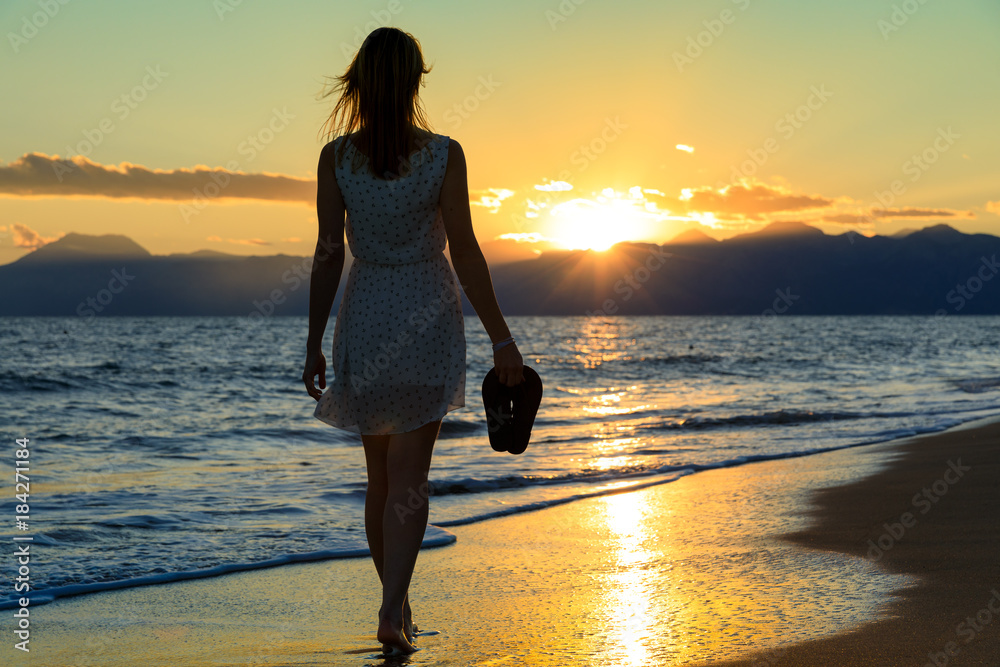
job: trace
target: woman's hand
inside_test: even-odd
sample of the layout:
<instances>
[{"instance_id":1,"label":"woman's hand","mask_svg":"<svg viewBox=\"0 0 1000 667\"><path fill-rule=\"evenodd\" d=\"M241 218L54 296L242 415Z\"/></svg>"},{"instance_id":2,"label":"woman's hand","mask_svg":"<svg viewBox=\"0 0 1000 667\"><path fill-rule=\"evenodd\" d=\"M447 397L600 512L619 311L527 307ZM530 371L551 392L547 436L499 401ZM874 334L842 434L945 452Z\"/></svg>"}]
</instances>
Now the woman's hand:
<instances>
[{"instance_id":1,"label":"woman's hand","mask_svg":"<svg viewBox=\"0 0 1000 667\"><path fill-rule=\"evenodd\" d=\"M319 401L322 395L322 389L325 389L326 385L325 377L326 361L325 357L321 351L312 351L307 353L302 379L305 385L307 391L315 400ZM319 390L314 384L314 377L319 375Z\"/></svg>"},{"instance_id":2,"label":"woman's hand","mask_svg":"<svg viewBox=\"0 0 1000 667\"><path fill-rule=\"evenodd\" d=\"M508 387L512 387L524 381L523 366L522 356L517 349L515 343L510 343L494 352L494 366L497 375L500 382Z\"/></svg>"}]
</instances>

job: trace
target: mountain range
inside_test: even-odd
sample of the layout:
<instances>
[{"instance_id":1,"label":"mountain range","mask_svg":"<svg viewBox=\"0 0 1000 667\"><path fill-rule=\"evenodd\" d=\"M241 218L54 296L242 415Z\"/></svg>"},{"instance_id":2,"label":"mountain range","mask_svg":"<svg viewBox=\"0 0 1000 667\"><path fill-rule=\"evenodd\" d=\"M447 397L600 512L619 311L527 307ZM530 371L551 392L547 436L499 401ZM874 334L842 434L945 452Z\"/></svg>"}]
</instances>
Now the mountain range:
<instances>
[{"instance_id":1,"label":"mountain range","mask_svg":"<svg viewBox=\"0 0 1000 667\"><path fill-rule=\"evenodd\" d=\"M527 247L508 254L515 260L491 265L492 282L503 312L512 315L676 315L959 314L1000 314L999 236L962 233L944 224L891 236L829 235L801 222L784 222L719 241L693 229L663 244L623 242L606 251L546 249L539 254ZM153 255L126 236L69 234L0 268L0 316L47 315L91 317L113 315L209 315L250 317L307 314L311 257L281 255L245 257L205 250L187 254ZM350 262L349 254L334 309L339 303ZM471 316L475 313L463 296L464 313Z\"/></svg>"}]
</instances>

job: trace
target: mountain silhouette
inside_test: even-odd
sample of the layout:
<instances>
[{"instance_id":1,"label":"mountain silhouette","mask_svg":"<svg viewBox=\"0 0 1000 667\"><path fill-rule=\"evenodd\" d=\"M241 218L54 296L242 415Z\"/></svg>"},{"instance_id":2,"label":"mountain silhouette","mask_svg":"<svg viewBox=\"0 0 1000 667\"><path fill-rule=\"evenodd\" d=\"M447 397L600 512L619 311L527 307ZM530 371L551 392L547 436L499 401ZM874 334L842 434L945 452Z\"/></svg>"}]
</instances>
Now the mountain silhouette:
<instances>
[{"instance_id":1,"label":"mountain silhouette","mask_svg":"<svg viewBox=\"0 0 1000 667\"><path fill-rule=\"evenodd\" d=\"M677 315L960 314L1000 314L1000 236L964 233L942 224L898 236L829 235L804 223L784 222L719 241L688 231L665 244L621 242L606 251L545 249L540 254L523 244L530 258L490 265L494 288L505 315ZM0 315L214 315L252 318L307 314L311 257L283 255L245 257L210 251L154 256L126 236L69 234L0 269ZM333 313L339 304L351 260L349 252ZM475 314L463 296L464 313Z\"/></svg>"},{"instance_id":2,"label":"mountain silhouette","mask_svg":"<svg viewBox=\"0 0 1000 667\"><path fill-rule=\"evenodd\" d=\"M668 243L676 245L689 244L714 243L719 241L698 229L690 229L672 238Z\"/></svg>"},{"instance_id":3,"label":"mountain silhouette","mask_svg":"<svg viewBox=\"0 0 1000 667\"><path fill-rule=\"evenodd\" d=\"M125 259L148 258L152 256L147 250L126 236L112 234L95 236L76 233L69 233L57 240L41 247L17 260L14 264L21 263L71 261L87 259Z\"/></svg>"}]
</instances>

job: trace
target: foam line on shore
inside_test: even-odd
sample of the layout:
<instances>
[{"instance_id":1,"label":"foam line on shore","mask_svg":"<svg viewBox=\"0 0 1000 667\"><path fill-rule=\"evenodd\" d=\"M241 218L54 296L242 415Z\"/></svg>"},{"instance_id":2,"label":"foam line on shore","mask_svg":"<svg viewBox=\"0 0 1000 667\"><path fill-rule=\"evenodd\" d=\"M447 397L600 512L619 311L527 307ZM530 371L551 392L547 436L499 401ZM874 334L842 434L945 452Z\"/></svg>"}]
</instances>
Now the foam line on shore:
<instances>
[{"instance_id":1,"label":"foam line on shore","mask_svg":"<svg viewBox=\"0 0 1000 667\"><path fill-rule=\"evenodd\" d=\"M584 499L623 493L672 482L696 472L735 467L751 463L802 457L899 440L916 436L927 436L947 430L961 428L971 428L1000 421L1000 414L947 424L940 424L924 429L904 429L883 434L888 437L838 446L810 449L787 453L746 456L711 464L695 464L667 471L657 470L655 478L631 484L625 483L595 491L510 507L469 517L437 522L429 526L422 548L444 546L455 542L458 537L444 528L470 524L510 515L536 511ZM311 561L333 559L362 558L370 556L367 548L335 549L283 555L261 561L251 562L226 563L210 568L163 573L112 581L65 585L32 592L28 595L32 605L45 604L59 598L113 590L219 576L231 573ZM16 608L19 604L17 599L0 600L0 609Z\"/></svg>"}]
</instances>

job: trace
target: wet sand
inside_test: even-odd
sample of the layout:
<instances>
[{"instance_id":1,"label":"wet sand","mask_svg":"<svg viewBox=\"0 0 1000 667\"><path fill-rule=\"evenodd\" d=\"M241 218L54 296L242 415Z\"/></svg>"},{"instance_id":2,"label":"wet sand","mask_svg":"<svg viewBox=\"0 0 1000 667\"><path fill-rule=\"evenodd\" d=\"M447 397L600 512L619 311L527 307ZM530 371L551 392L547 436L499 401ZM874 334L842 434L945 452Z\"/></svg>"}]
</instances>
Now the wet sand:
<instances>
[{"instance_id":1,"label":"wet sand","mask_svg":"<svg viewBox=\"0 0 1000 667\"><path fill-rule=\"evenodd\" d=\"M1000 423L985 426L953 430L905 441L896 446L890 467L874 475L850 484L821 491L816 498L814 527L788 535L786 539L809 548L849 553L877 563L886 571L919 576L919 586L906 590L891 608L893 616L846 634L803 643L775 653L765 652L730 665L933 665L1000 665Z\"/></svg>"},{"instance_id":2,"label":"wet sand","mask_svg":"<svg viewBox=\"0 0 1000 667\"><path fill-rule=\"evenodd\" d=\"M59 600L32 610L31 658L4 646L4 664L85 665L622 665L739 664L774 665L924 665L930 653L959 650L946 664L992 665L1000 654L1000 613L984 624L974 620L1000 586L998 481L1000 477L1000 424L895 442L700 473L666 484L454 528L456 544L421 552L411 592L416 623L433 632L416 640L421 650L408 661L382 659L374 637L379 585L370 561L358 559L313 562ZM935 498L925 514L913 499L925 486ZM957 627L970 615L980 629L970 641ZM868 558L869 541L889 548ZM889 545L885 531L900 534Z\"/></svg>"}]
</instances>

